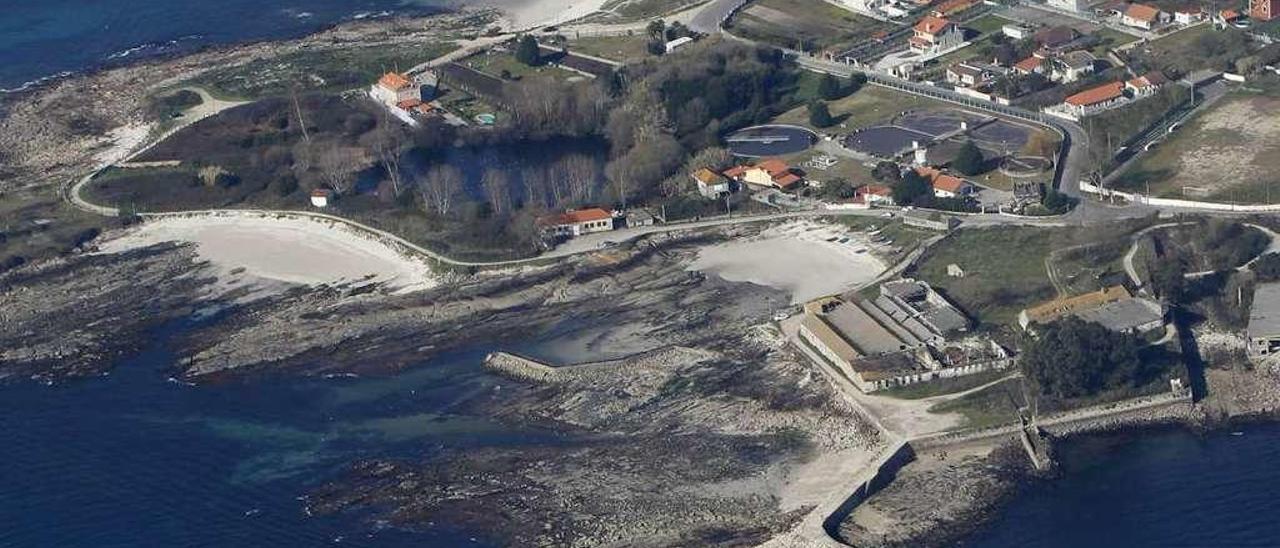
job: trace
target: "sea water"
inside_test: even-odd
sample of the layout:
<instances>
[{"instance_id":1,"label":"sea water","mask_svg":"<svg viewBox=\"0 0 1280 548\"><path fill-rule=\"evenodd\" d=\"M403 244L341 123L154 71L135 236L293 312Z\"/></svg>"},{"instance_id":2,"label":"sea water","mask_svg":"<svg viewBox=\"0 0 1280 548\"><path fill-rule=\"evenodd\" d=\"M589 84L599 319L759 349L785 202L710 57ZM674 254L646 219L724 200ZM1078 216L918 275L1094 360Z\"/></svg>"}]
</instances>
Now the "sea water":
<instances>
[{"instance_id":1,"label":"sea water","mask_svg":"<svg viewBox=\"0 0 1280 548\"><path fill-rule=\"evenodd\" d=\"M399 14L422 14L438 12L446 0L228 0L206 1L168 0L0 0L0 90L14 91L50 78L158 55L191 52L203 47L248 41L297 37L340 22Z\"/></svg>"},{"instance_id":2,"label":"sea water","mask_svg":"<svg viewBox=\"0 0 1280 548\"><path fill-rule=\"evenodd\" d=\"M1245 547L1280 546L1280 505L1275 501L1280 484L1280 424L1258 424L1236 429L1219 430L1202 435L1179 428L1079 437L1060 444L1063 477L1035 484L1009 503L995 520L962 543L972 547Z\"/></svg>"}]
</instances>

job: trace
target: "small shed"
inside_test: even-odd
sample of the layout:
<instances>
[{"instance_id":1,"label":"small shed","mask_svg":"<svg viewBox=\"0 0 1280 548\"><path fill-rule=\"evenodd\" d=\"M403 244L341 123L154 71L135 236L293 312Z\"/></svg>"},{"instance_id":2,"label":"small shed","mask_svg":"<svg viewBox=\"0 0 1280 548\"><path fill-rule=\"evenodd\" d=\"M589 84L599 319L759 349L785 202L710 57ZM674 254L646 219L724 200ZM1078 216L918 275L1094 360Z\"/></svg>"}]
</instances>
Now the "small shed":
<instances>
[{"instance_id":1,"label":"small shed","mask_svg":"<svg viewBox=\"0 0 1280 548\"><path fill-rule=\"evenodd\" d=\"M311 192L310 198L312 206L319 208L323 208L328 207L333 200L334 194L332 190L325 188L317 188Z\"/></svg>"}]
</instances>

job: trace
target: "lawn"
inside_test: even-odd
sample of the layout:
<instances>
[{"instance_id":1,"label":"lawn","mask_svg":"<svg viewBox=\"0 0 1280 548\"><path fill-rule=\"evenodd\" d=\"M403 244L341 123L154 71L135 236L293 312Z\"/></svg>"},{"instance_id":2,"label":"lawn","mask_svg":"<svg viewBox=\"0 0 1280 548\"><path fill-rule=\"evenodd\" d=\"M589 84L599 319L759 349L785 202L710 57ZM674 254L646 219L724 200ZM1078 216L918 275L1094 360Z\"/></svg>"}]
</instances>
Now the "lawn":
<instances>
[{"instance_id":1,"label":"lawn","mask_svg":"<svg viewBox=\"0 0 1280 548\"><path fill-rule=\"evenodd\" d=\"M893 28L891 24L863 16L823 0L759 0L750 4L730 19L726 28L736 35L782 47L809 51L822 50L839 45L847 45L865 40L876 31Z\"/></svg>"},{"instance_id":2,"label":"lawn","mask_svg":"<svg viewBox=\"0 0 1280 548\"><path fill-rule=\"evenodd\" d=\"M1242 93L1236 93L1198 115L1129 165L1114 184L1115 188L1163 197L1242 203L1280 203L1280 188L1276 188L1274 175L1280 168L1280 121L1270 114L1280 105L1280 99Z\"/></svg>"},{"instance_id":3,"label":"lawn","mask_svg":"<svg viewBox=\"0 0 1280 548\"><path fill-rule=\"evenodd\" d=\"M647 49L648 38L644 33L638 32L630 35L619 36L571 38L568 43L570 51L626 63L639 62L652 56Z\"/></svg>"},{"instance_id":4,"label":"lawn","mask_svg":"<svg viewBox=\"0 0 1280 548\"><path fill-rule=\"evenodd\" d=\"M530 66L516 60L512 54L496 50L492 50L466 58L462 63L484 73L507 80L535 80L540 79L558 81L566 81L584 79L582 75L557 67L549 65Z\"/></svg>"},{"instance_id":5,"label":"lawn","mask_svg":"<svg viewBox=\"0 0 1280 548\"><path fill-rule=\"evenodd\" d=\"M441 42L428 45L412 44L384 46L353 47L325 50L304 50L267 59L257 60L241 65L216 69L198 76L189 82L204 88L217 97L227 99L257 99L266 97L287 95L292 92L337 92L368 86L383 73L392 70L405 70L418 64L443 55L458 48L453 42Z\"/></svg>"},{"instance_id":6,"label":"lawn","mask_svg":"<svg viewBox=\"0 0 1280 548\"><path fill-rule=\"evenodd\" d=\"M1090 53L1100 58L1104 58L1108 51L1137 40L1135 36L1108 28L1100 28L1092 33L1093 36L1100 39L1098 43L1090 49Z\"/></svg>"},{"instance_id":7,"label":"lawn","mask_svg":"<svg viewBox=\"0 0 1280 548\"><path fill-rule=\"evenodd\" d=\"M892 117L904 111L936 107L955 108L950 104L920 96L908 94L869 84L863 86L859 91L847 97L827 103L832 116L840 122L838 127L845 129L864 128L888 122ZM775 117L774 123L794 124L810 127L807 109L803 105Z\"/></svg>"},{"instance_id":8,"label":"lawn","mask_svg":"<svg viewBox=\"0 0 1280 548\"><path fill-rule=\"evenodd\" d=\"M1003 26L1012 22L1011 20L1005 18L995 14L989 14L968 22L962 26L985 35L991 33L1001 32Z\"/></svg>"},{"instance_id":9,"label":"lawn","mask_svg":"<svg viewBox=\"0 0 1280 548\"><path fill-rule=\"evenodd\" d=\"M1175 33L1129 50L1135 62L1150 69L1161 69L1174 74L1183 74L1202 69L1231 70L1233 61L1249 54L1254 48L1243 31L1235 29L1217 30L1211 24Z\"/></svg>"},{"instance_id":10,"label":"lawn","mask_svg":"<svg viewBox=\"0 0 1280 548\"><path fill-rule=\"evenodd\" d=\"M1010 379L977 392L965 395L955 399L934 405L928 411L932 413L958 413L964 417L965 421L961 428L982 428L1018 422L1019 417L1018 412L1025 402L1020 379Z\"/></svg>"}]
</instances>

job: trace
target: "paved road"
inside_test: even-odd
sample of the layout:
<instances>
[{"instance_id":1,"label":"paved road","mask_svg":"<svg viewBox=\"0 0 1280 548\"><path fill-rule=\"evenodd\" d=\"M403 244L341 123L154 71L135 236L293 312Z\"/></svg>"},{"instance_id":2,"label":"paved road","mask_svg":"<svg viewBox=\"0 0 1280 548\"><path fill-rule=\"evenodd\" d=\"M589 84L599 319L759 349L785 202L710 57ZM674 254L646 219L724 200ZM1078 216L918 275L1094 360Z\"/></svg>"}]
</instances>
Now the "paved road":
<instances>
[{"instance_id":1,"label":"paved road","mask_svg":"<svg viewBox=\"0 0 1280 548\"><path fill-rule=\"evenodd\" d=\"M747 3L747 0L713 0L701 8L688 23L688 27L697 32L709 34L718 33L723 23L738 9Z\"/></svg>"}]
</instances>

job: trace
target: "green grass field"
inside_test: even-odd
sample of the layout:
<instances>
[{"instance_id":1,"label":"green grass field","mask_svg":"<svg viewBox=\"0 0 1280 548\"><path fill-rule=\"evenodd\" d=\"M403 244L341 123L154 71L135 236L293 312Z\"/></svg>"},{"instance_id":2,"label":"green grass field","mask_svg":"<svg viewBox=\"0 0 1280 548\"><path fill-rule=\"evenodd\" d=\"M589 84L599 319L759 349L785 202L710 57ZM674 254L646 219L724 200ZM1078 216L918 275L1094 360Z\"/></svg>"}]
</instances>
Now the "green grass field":
<instances>
[{"instance_id":1,"label":"green grass field","mask_svg":"<svg viewBox=\"0 0 1280 548\"><path fill-rule=\"evenodd\" d=\"M619 36L570 38L568 45L570 50L584 54L626 63L638 62L653 56L647 50L648 37L642 32L637 32L630 35Z\"/></svg>"},{"instance_id":2,"label":"green grass field","mask_svg":"<svg viewBox=\"0 0 1280 548\"><path fill-rule=\"evenodd\" d=\"M989 371L980 373L958 377L939 379L933 381L891 388L880 392L877 394L902 399L915 400L960 392L972 389L993 382L1009 373L1009 371Z\"/></svg>"},{"instance_id":3,"label":"green grass field","mask_svg":"<svg viewBox=\"0 0 1280 548\"><path fill-rule=\"evenodd\" d=\"M904 110L914 110L928 108L953 108L950 104L919 96L907 94L882 87L868 84L850 96L827 103L832 116L841 123L838 127L847 129L862 128L885 123ZM801 105L776 117L774 122L812 127L809 123L807 108ZM796 96L803 96L803 80Z\"/></svg>"},{"instance_id":4,"label":"green grass field","mask_svg":"<svg viewBox=\"0 0 1280 548\"><path fill-rule=\"evenodd\" d=\"M1025 404L1021 386L1021 380L1012 379L973 393L935 405L928 410L932 413L959 413L965 420L961 428L982 428L1018 422L1018 409Z\"/></svg>"}]
</instances>

